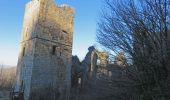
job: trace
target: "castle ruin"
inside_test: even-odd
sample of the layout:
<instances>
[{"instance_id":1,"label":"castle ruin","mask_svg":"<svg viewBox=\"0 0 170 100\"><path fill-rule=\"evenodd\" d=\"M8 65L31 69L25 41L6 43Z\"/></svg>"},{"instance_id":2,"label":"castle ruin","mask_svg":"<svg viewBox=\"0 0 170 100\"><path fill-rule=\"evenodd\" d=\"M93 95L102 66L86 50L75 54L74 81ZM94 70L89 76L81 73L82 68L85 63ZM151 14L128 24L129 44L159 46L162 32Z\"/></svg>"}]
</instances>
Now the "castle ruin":
<instances>
[{"instance_id":1,"label":"castle ruin","mask_svg":"<svg viewBox=\"0 0 170 100\"><path fill-rule=\"evenodd\" d=\"M74 15L74 10L70 7L66 5L59 5L61 6L55 4L54 0L31 0L26 6L24 20L22 33L22 37L20 45L21 50L19 55L17 69L17 76L16 91L19 91L19 93L23 93L24 100L64 100L68 100L70 91L71 77L71 66L72 48ZM47 99L46 95L48 95L48 99Z\"/></svg>"},{"instance_id":2,"label":"castle ruin","mask_svg":"<svg viewBox=\"0 0 170 100\"><path fill-rule=\"evenodd\" d=\"M31 0L26 6L21 40L20 47L21 48L18 60L17 71L17 81L14 90L14 97L16 92L18 94L19 100L114 100L127 100L127 96L131 97L131 94L128 92L131 91L131 82L126 75L126 67L122 67L122 64L113 64L109 62L109 57L108 53L98 51L94 46L88 47L88 52L83 61L79 61L79 58L76 56L72 56L72 49L74 14L74 9L66 5L56 5L54 0ZM127 95L123 98L122 95ZM15 98L11 100L16 100Z\"/></svg>"},{"instance_id":3,"label":"castle ruin","mask_svg":"<svg viewBox=\"0 0 170 100\"><path fill-rule=\"evenodd\" d=\"M102 52L98 50L93 46L92 46L88 48L88 52L85 57L83 61L82 60L81 62L77 56L73 56L72 59L72 75L71 93L70 100L138 100L135 98L135 92L134 94L130 94L134 92L134 91L132 87L133 86L133 82L132 80L128 78L126 71L127 71L127 67L118 64L114 62L115 63L111 63L109 60L109 54L105 52Z\"/></svg>"}]
</instances>

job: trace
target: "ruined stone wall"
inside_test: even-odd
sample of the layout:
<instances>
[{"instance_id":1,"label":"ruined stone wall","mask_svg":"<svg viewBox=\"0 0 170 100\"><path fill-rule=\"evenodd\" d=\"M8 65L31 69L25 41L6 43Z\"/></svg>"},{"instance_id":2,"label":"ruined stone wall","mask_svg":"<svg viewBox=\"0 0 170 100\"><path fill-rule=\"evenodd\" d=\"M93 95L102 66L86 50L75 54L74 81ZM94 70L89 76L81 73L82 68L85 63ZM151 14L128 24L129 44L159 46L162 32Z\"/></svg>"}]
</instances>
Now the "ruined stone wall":
<instances>
[{"instance_id":1,"label":"ruined stone wall","mask_svg":"<svg viewBox=\"0 0 170 100\"><path fill-rule=\"evenodd\" d=\"M123 67L119 65L113 64L109 64L108 61L108 54L104 52L101 52L97 50L92 46L87 49L89 50L85 58L82 62L79 62L79 60L75 55L73 58L72 73L72 84L70 100L137 100L135 97L135 89L133 89L133 80L129 79L129 78L127 75L127 67ZM99 59L100 63L96 64Z\"/></svg>"},{"instance_id":2,"label":"ruined stone wall","mask_svg":"<svg viewBox=\"0 0 170 100\"><path fill-rule=\"evenodd\" d=\"M31 94L33 96L43 93L38 93L45 89L51 89L54 94L54 99L64 100L68 98L70 86L71 76L71 64L72 50L73 18L74 10L68 6L64 5L60 6L56 5L53 0L31 0L26 6L22 33L21 46L21 51L19 56L17 73L18 77L17 82L19 87L24 89L24 94L25 100L29 100ZM24 86L21 86L21 83L24 83ZM36 98L37 100L41 98ZM32 98L30 99L36 99ZM42 91L45 92L47 91Z\"/></svg>"},{"instance_id":3,"label":"ruined stone wall","mask_svg":"<svg viewBox=\"0 0 170 100\"><path fill-rule=\"evenodd\" d=\"M100 65L105 66L107 66L108 62L108 54L105 52L97 52L98 56L99 61L100 59Z\"/></svg>"}]
</instances>

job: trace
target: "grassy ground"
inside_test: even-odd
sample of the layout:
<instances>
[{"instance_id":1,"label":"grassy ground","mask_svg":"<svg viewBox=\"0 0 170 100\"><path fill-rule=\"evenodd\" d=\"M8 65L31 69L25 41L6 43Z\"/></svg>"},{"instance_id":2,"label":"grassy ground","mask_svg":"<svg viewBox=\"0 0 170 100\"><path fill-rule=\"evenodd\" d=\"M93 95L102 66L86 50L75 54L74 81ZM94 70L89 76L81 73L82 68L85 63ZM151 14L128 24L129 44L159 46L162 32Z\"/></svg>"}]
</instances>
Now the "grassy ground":
<instances>
[{"instance_id":1,"label":"grassy ground","mask_svg":"<svg viewBox=\"0 0 170 100\"><path fill-rule=\"evenodd\" d=\"M4 90L0 90L0 100L9 100L9 91Z\"/></svg>"}]
</instances>

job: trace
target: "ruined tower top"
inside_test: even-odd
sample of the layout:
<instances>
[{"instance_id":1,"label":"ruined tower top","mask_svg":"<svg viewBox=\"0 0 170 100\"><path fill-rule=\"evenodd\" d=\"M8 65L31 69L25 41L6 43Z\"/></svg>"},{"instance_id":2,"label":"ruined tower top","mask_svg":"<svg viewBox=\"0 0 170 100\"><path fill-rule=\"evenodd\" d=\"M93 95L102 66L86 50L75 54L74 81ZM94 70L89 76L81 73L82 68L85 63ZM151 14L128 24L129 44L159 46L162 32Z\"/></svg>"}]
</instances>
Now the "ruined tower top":
<instances>
[{"instance_id":1,"label":"ruined tower top","mask_svg":"<svg viewBox=\"0 0 170 100\"><path fill-rule=\"evenodd\" d=\"M40 2L44 4L49 2L53 2L55 5L55 0L32 0L29 2ZM72 9L74 9L69 6L70 5L65 4L61 4L63 5L58 5L56 6L63 7L67 7Z\"/></svg>"},{"instance_id":2,"label":"ruined tower top","mask_svg":"<svg viewBox=\"0 0 170 100\"><path fill-rule=\"evenodd\" d=\"M30 0L33 1L51 1L49 0ZM55 0L50 0L53 1Z\"/></svg>"},{"instance_id":3,"label":"ruined tower top","mask_svg":"<svg viewBox=\"0 0 170 100\"><path fill-rule=\"evenodd\" d=\"M47 38L51 40L57 41L59 40L54 40L55 35L56 35L59 33L65 32L66 33L72 37L73 30L73 26L74 10L73 8L65 4L61 5L57 5L54 0L31 0L30 2L26 4L25 14L24 25L22 32L23 34L21 41L23 41L27 40L31 38L39 37L47 39ZM37 29L40 27L34 27L38 25L36 24L40 24L44 27L51 25L52 27L50 28L56 27L54 28L58 28L59 31L63 31L61 32L57 32L52 34L48 32L48 34L43 34L47 32L42 32L38 30L44 30L42 29ZM40 32L35 32L35 31L39 31Z\"/></svg>"}]
</instances>

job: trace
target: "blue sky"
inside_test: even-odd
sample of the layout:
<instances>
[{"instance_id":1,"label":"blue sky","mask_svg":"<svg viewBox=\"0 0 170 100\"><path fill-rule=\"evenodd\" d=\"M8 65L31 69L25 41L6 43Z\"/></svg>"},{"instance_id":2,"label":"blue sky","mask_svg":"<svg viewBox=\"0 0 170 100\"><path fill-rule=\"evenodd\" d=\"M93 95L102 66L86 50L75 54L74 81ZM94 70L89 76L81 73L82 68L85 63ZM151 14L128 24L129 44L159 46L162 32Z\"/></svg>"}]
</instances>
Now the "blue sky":
<instances>
[{"instance_id":1,"label":"blue sky","mask_svg":"<svg viewBox=\"0 0 170 100\"><path fill-rule=\"evenodd\" d=\"M17 65L18 56L19 50L19 42L20 42L22 26L24 13L25 4L29 2L31 0L0 0L0 64L9 65ZM73 55L78 55L80 59L84 59L83 58L87 52L88 47L92 45L97 45L96 40L96 36L97 22L99 19L100 12L100 8L102 8L102 0L55 0L57 4L67 4L71 6L75 9L76 13L75 12L74 28L73 47Z\"/></svg>"}]
</instances>

